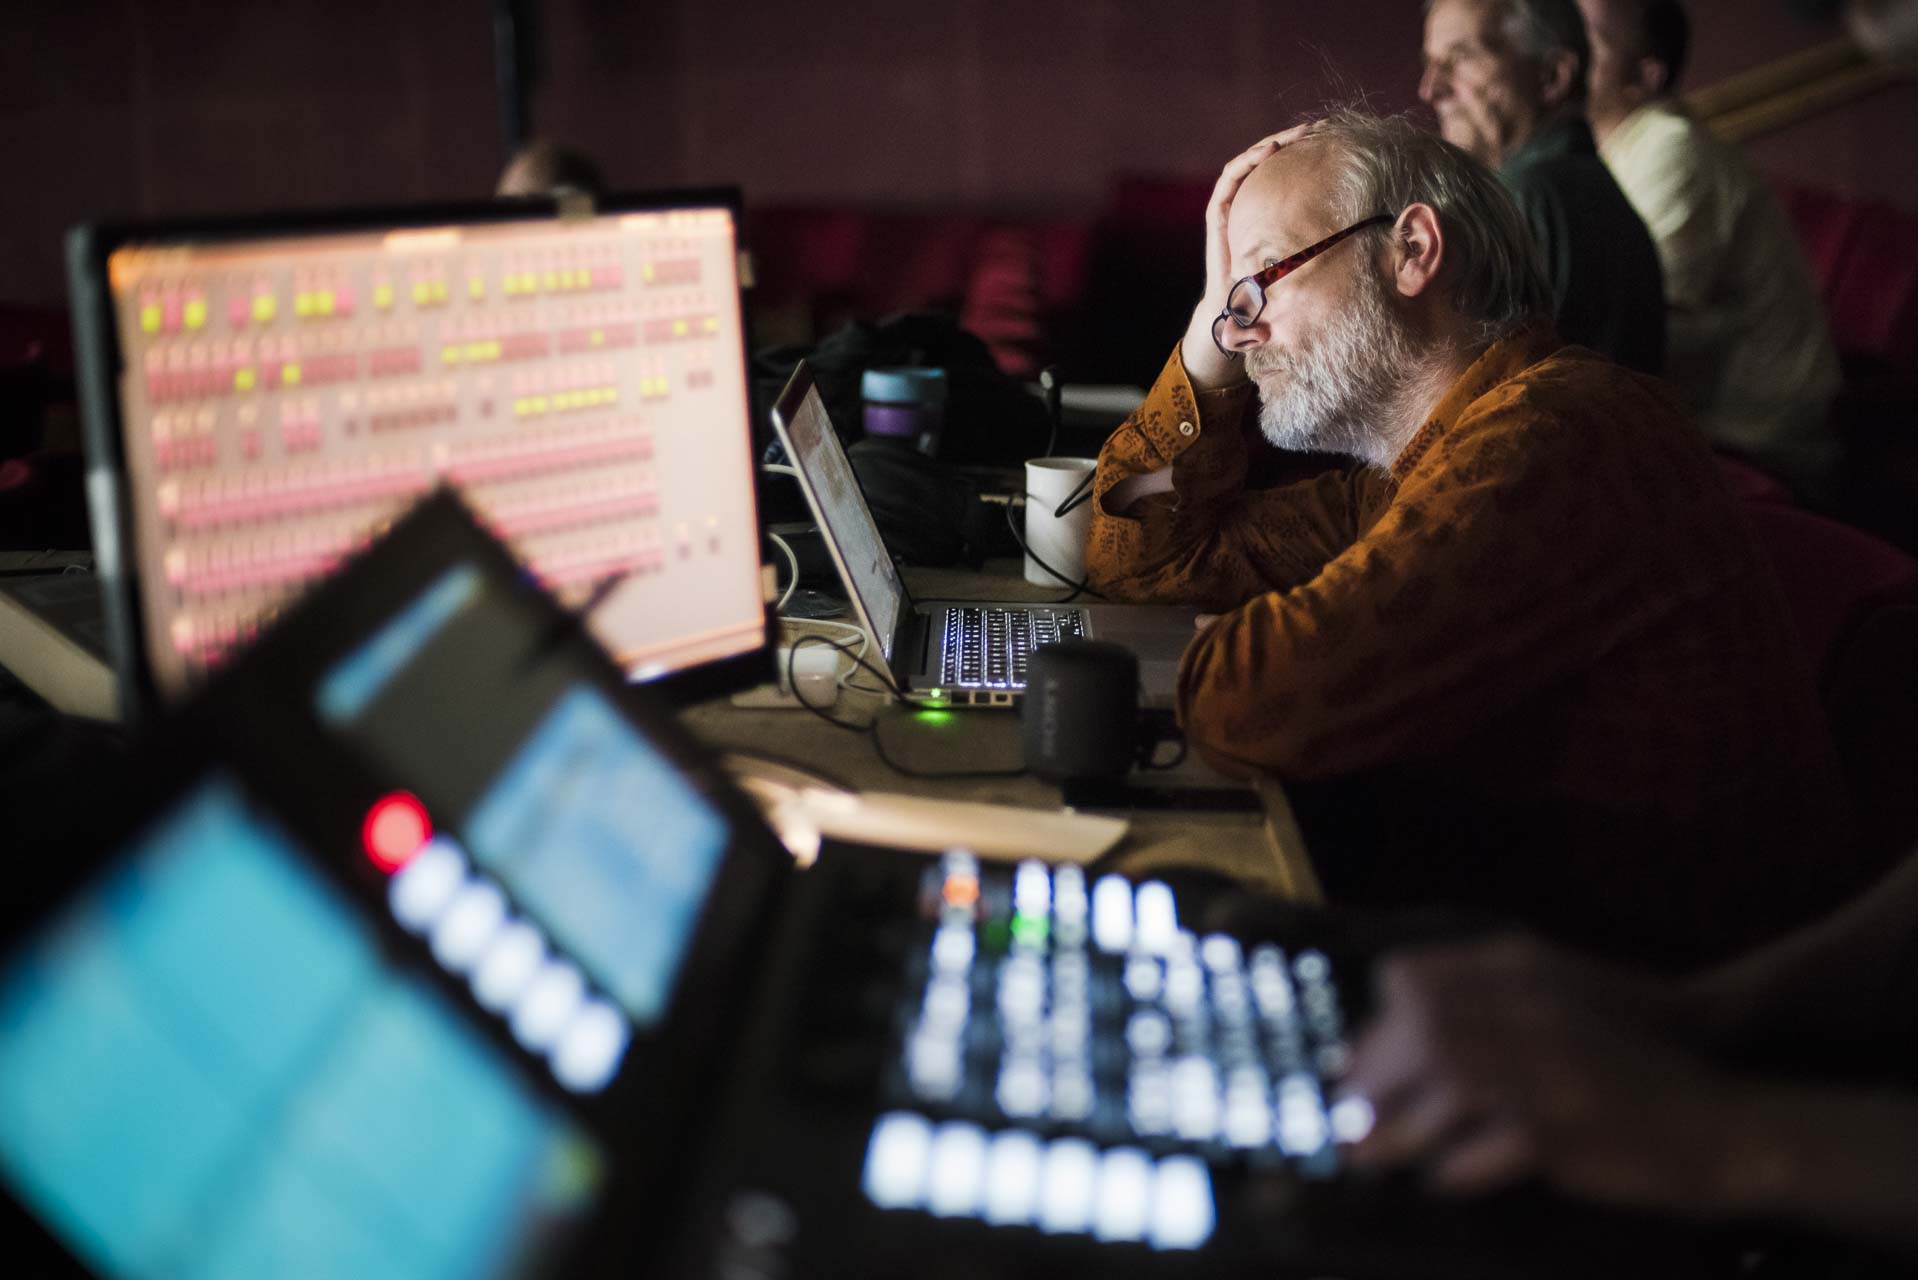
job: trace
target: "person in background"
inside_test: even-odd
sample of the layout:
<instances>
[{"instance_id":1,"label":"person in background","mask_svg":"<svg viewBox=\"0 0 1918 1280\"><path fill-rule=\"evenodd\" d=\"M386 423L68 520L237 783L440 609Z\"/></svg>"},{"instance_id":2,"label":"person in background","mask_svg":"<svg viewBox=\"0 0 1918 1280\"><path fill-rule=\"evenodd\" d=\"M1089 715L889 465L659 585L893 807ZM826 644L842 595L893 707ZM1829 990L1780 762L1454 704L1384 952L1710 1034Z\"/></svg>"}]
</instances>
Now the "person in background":
<instances>
[{"instance_id":1,"label":"person in background","mask_svg":"<svg viewBox=\"0 0 1918 1280\"><path fill-rule=\"evenodd\" d=\"M1690 39L1686 11L1673 0L1578 0L1589 26L1592 49L1588 114L1604 160L1651 233L1662 267L1666 303L1667 377L1678 387L1711 442L1779 476L1817 506L1834 500L1843 450L1829 410L1842 381L1839 361L1805 257L1786 216L1740 150L1688 116L1675 95Z\"/></svg>"},{"instance_id":2,"label":"person in background","mask_svg":"<svg viewBox=\"0 0 1918 1280\"><path fill-rule=\"evenodd\" d=\"M1918 855L1913 855L1858 900L1816 925L1715 969L1675 982L1610 968L1519 936L1400 952L1379 963L1376 1013L1358 1036L1342 1090L1367 1099L1375 1115L1371 1133L1351 1151L1359 1166L1416 1165L1437 1190L1468 1195L1535 1178L1571 1195L1705 1221L1752 1219L1828 1232L1918 1261L1918 940Z\"/></svg>"},{"instance_id":3,"label":"person in background","mask_svg":"<svg viewBox=\"0 0 1918 1280\"><path fill-rule=\"evenodd\" d=\"M538 140L523 145L514 154L502 173L495 194L502 197L543 195L552 196L575 194L597 197L604 193L603 177L597 164L583 152L548 141Z\"/></svg>"},{"instance_id":4,"label":"person in background","mask_svg":"<svg viewBox=\"0 0 1918 1280\"><path fill-rule=\"evenodd\" d=\"M1334 898L1449 904L1508 912L1557 937L1619 954L1680 964L1778 935L1856 888L1858 871L1828 837L1845 824L1832 748L1778 587L1702 437L1672 409L1662 384L1560 341L1550 330L1551 298L1523 217L1490 170L1409 121L1346 112L1255 145L1225 167L1207 212L1206 290L1150 394L1100 452L1086 560L1093 585L1110 597L1225 610L1186 650L1179 673L1178 709L1189 743L1224 771L1351 787L1352 797L1328 810L1366 826L1323 846L1309 821L1322 878ZM1252 426L1279 449L1337 452L1365 465L1271 490L1246 487L1246 437Z\"/></svg>"},{"instance_id":5,"label":"person in background","mask_svg":"<svg viewBox=\"0 0 1918 1280\"><path fill-rule=\"evenodd\" d=\"M1584 113L1589 49L1583 21L1573 0L1427 0L1420 98L1436 112L1441 135L1496 171L1521 209L1545 258L1559 335L1642 372L1661 373L1665 357L1665 313L1657 256L1645 227L1598 156Z\"/></svg>"}]
</instances>

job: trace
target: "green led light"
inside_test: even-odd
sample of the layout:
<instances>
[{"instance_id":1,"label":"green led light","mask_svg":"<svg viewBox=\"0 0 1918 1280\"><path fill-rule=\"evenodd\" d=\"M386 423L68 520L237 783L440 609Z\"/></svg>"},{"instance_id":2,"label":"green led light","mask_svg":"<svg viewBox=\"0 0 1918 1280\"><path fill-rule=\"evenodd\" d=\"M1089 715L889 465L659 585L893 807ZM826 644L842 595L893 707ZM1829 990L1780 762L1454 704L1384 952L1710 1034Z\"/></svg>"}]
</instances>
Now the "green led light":
<instances>
[{"instance_id":1,"label":"green led light","mask_svg":"<svg viewBox=\"0 0 1918 1280\"><path fill-rule=\"evenodd\" d=\"M953 721L954 717L952 711L927 708L919 710L914 714L914 718L918 723L937 726L947 725Z\"/></svg>"},{"instance_id":2,"label":"green led light","mask_svg":"<svg viewBox=\"0 0 1918 1280\"><path fill-rule=\"evenodd\" d=\"M1048 931L1048 921L1042 917L1023 914L1017 914L1011 923L1011 932L1014 939L1028 948L1043 948L1046 942Z\"/></svg>"}]
</instances>

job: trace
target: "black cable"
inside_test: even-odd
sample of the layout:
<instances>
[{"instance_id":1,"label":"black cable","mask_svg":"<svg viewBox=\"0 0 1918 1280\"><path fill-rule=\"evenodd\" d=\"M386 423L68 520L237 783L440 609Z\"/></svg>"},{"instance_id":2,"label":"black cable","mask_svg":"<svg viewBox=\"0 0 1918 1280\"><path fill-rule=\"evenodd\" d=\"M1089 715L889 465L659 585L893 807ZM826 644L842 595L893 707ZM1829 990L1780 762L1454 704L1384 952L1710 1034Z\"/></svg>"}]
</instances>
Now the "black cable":
<instances>
[{"instance_id":1,"label":"black cable","mask_svg":"<svg viewBox=\"0 0 1918 1280\"><path fill-rule=\"evenodd\" d=\"M870 723L863 725L840 720L806 700L794 676L796 652L808 642L828 647L851 658L856 665L877 677L894 696L903 700L905 695L887 673L850 650L856 641L837 641L825 636L805 635L796 637L788 656L788 681L796 701L816 716L837 728L851 732L870 734L875 752L882 764L905 777L922 780L997 779L1024 776L1028 770L1023 764L1017 769L991 770L925 771L901 764L888 754L879 731L879 713Z\"/></svg>"},{"instance_id":2,"label":"black cable","mask_svg":"<svg viewBox=\"0 0 1918 1280\"><path fill-rule=\"evenodd\" d=\"M1071 603L1083 593L1102 600L1106 598L1103 594L1089 585L1089 578L1076 581L1052 566L1029 547L1019 530L1012 514L1012 502L1006 504L1006 518L1012 537L1023 553L1028 556L1044 571L1072 590L1069 594L1058 600L1040 603L1057 604ZM1029 504L1032 500L1030 493L1023 490L1019 496ZM1067 502L1071 502L1077 491L1068 496ZM1061 508L1071 510L1062 502ZM1060 513L1055 508L1055 517Z\"/></svg>"}]
</instances>

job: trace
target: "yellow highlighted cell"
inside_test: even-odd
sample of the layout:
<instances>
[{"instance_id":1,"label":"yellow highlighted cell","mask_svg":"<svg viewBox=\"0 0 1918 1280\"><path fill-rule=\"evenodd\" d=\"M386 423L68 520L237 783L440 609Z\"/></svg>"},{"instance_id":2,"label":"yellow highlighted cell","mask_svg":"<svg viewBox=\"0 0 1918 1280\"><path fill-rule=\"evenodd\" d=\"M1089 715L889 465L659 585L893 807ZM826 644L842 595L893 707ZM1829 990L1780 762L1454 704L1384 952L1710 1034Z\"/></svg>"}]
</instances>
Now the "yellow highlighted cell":
<instances>
[{"instance_id":1,"label":"yellow highlighted cell","mask_svg":"<svg viewBox=\"0 0 1918 1280\"><path fill-rule=\"evenodd\" d=\"M234 387L236 391L243 392L252 390L256 383L256 373L251 367L244 367L236 370L234 374Z\"/></svg>"},{"instance_id":2,"label":"yellow highlighted cell","mask_svg":"<svg viewBox=\"0 0 1918 1280\"><path fill-rule=\"evenodd\" d=\"M162 322L162 307L156 303L150 303L142 306L140 312L140 325L143 332L150 334L159 332Z\"/></svg>"},{"instance_id":3,"label":"yellow highlighted cell","mask_svg":"<svg viewBox=\"0 0 1918 1280\"><path fill-rule=\"evenodd\" d=\"M264 323L271 322L276 316L277 306L275 297L271 294L259 294L253 299L252 310L253 319L257 322Z\"/></svg>"},{"instance_id":4,"label":"yellow highlighted cell","mask_svg":"<svg viewBox=\"0 0 1918 1280\"><path fill-rule=\"evenodd\" d=\"M424 280L415 282L412 288L412 298L416 305L427 305L432 299L432 291L430 282Z\"/></svg>"},{"instance_id":5,"label":"yellow highlighted cell","mask_svg":"<svg viewBox=\"0 0 1918 1280\"><path fill-rule=\"evenodd\" d=\"M303 291L296 293L294 310L297 317L304 318L311 317L315 312L315 296L310 292Z\"/></svg>"},{"instance_id":6,"label":"yellow highlighted cell","mask_svg":"<svg viewBox=\"0 0 1918 1280\"><path fill-rule=\"evenodd\" d=\"M373 293L373 299L375 307L382 310L390 309L394 302L394 290L390 283L382 283L375 286Z\"/></svg>"},{"instance_id":7,"label":"yellow highlighted cell","mask_svg":"<svg viewBox=\"0 0 1918 1280\"><path fill-rule=\"evenodd\" d=\"M297 385L301 382L302 376L301 366L297 363L287 363L282 368L282 378L283 384L288 386Z\"/></svg>"},{"instance_id":8,"label":"yellow highlighted cell","mask_svg":"<svg viewBox=\"0 0 1918 1280\"><path fill-rule=\"evenodd\" d=\"M315 313L321 316L329 316L333 314L335 307L335 294L329 290L317 292L314 299Z\"/></svg>"},{"instance_id":9,"label":"yellow highlighted cell","mask_svg":"<svg viewBox=\"0 0 1918 1280\"><path fill-rule=\"evenodd\" d=\"M593 346L602 346L605 341L605 335L603 330L597 329L593 329L589 336L589 343Z\"/></svg>"},{"instance_id":10,"label":"yellow highlighted cell","mask_svg":"<svg viewBox=\"0 0 1918 1280\"><path fill-rule=\"evenodd\" d=\"M703 322L703 331L710 334L717 333L719 326L719 321L717 316L707 316Z\"/></svg>"},{"instance_id":11,"label":"yellow highlighted cell","mask_svg":"<svg viewBox=\"0 0 1918 1280\"><path fill-rule=\"evenodd\" d=\"M477 277L469 278L468 285L469 296L474 300L483 300L486 291L484 280Z\"/></svg>"},{"instance_id":12,"label":"yellow highlighted cell","mask_svg":"<svg viewBox=\"0 0 1918 1280\"><path fill-rule=\"evenodd\" d=\"M463 349L457 345L449 345L442 348L442 361L447 364L458 364L463 357Z\"/></svg>"},{"instance_id":13,"label":"yellow highlighted cell","mask_svg":"<svg viewBox=\"0 0 1918 1280\"><path fill-rule=\"evenodd\" d=\"M448 288L445 280L436 280L432 282L431 291L432 300L438 303L444 303L448 297Z\"/></svg>"},{"instance_id":14,"label":"yellow highlighted cell","mask_svg":"<svg viewBox=\"0 0 1918 1280\"><path fill-rule=\"evenodd\" d=\"M207 301L203 298L194 298L186 302L183 311L183 318L186 328L190 330L198 330L204 326L208 313Z\"/></svg>"},{"instance_id":15,"label":"yellow highlighted cell","mask_svg":"<svg viewBox=\"0 0 1918 1280\"><path fill-rule=\"evenodd\" d=\"M673 337L684 337L688 335L689 327L685 320L682 319L673 321L672 328Z\"/></svg>"}]
</instances>

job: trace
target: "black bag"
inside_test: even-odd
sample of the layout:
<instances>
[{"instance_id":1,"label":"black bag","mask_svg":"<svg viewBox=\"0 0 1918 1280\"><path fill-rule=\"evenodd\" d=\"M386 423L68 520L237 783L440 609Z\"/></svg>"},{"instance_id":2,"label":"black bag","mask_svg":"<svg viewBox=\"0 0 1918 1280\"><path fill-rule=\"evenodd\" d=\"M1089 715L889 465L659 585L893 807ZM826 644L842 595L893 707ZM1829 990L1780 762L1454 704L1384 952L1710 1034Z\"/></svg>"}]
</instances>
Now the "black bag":
<instances>
[{"instance_id":1,"label":"black bag","mask_svg":"<svg viewBox=\"0 0 1918 1280\"><path fill-rule=\"evenodd\" d=\"M878 525L896 559L926 565L977 564L998 546L998 519L979 500L972 484L952 470L950 463L1020 463L1045 451L1050 427L1043 404L1013 378L998 369L983 341L941 313L906 313L875 322L857 321L812 348L784 347L756 352L750 365L757 456L782 462L771 429L770 410L800 359L807 359L832 424L848 451ZM938 458L929 458L896 441L864 440L861 382L867 368L917 366L944 368L950 394ZM765 518L771 522L806 519L809 515L795 486L769 476L761 491Z\"/></svg>"}]
</instances>

